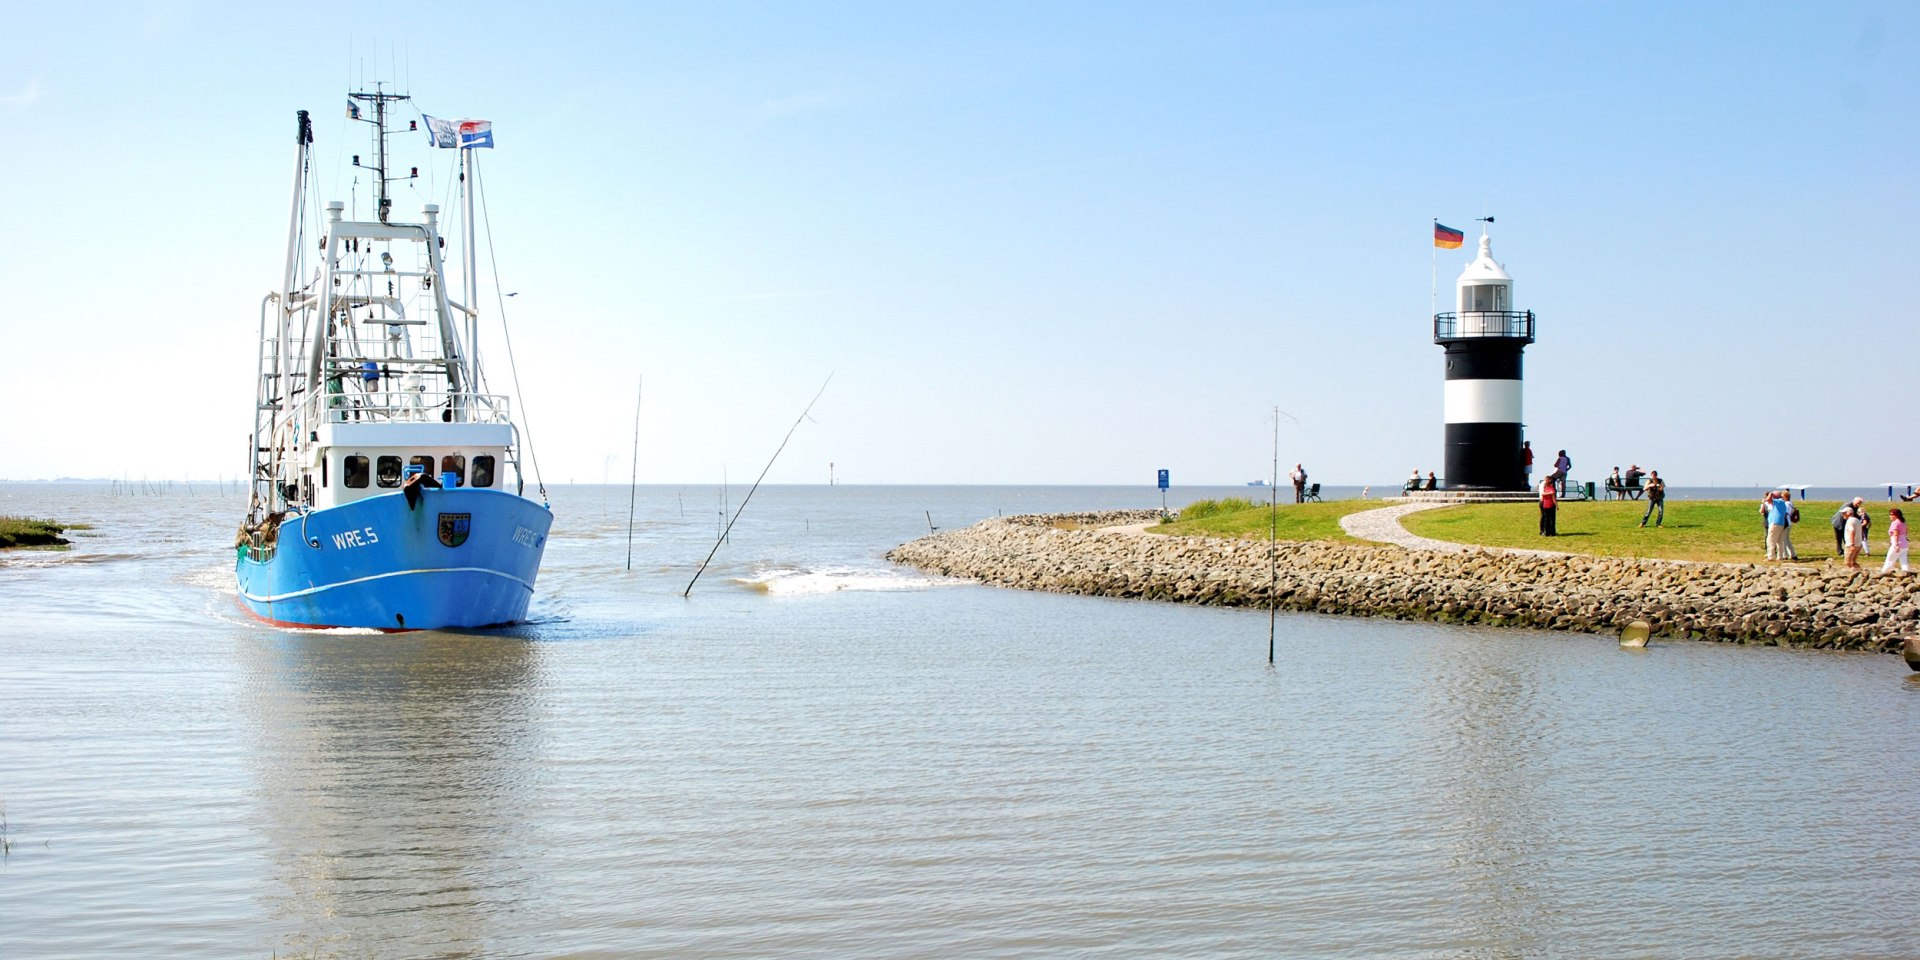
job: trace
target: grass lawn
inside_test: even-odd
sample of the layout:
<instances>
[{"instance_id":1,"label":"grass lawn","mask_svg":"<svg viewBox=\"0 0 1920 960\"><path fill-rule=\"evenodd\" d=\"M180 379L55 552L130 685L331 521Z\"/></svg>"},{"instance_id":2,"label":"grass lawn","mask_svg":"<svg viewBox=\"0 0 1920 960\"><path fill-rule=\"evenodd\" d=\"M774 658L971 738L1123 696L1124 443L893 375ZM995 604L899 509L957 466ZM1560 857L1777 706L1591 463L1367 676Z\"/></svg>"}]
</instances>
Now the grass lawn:
<instances>
[{"instance_id":1,"label":"grass lawn","mask_svg":"<svg viewBox=\"0 0 1920 960\"><path fill-rule=\"evenodd\" d=\"M58 535L68 529L81 529L85 525L63 525L50 521L0 515L0 549L14 547L56 545L68 543Z\"/></svg>"},{"instance_id":2,"label":"grass lawn","mask_svg":"<svg viewBox=\"0 0 1920 960\"><path fill-rule=\"evenodd\" d=\"M1558 538L1545 538L1538 534L1539 508L1533 503L1475 504L1414 513L1403 518L1402 526L1417 535L1452 542L1490 546L1538 548L1593 555L1738 562L1765 561L1765 533L1757 500L1715 501L1668 500L1664 526L1640 528L1638 524L1646 508L1645 501L1562 502L1557 512ZM1799 504L1803 521L1793 526L1793 542L1801 562L1814 563L1836 559L1830 519L1841 503L1810 501ZM1869 541L1875 566L1884 559L1887 504L1867 504L1873 522Z\"/></svg>"},{"instance_id":3,"label":"grass lawn","mask_svg":"<svg viewBox=\"0 0 1920 960\"><path fill-rule=\"evenodd\" d=\"M1213 502L1205 501L1185 508L1178 522L1147 527L1149 533L1265 539L1268 535L1269 509L1266 503L1243 505L1246 501L1229 500L1219 512L1210 512L1202 506ZM1340 529L1339 520L1347 514L1384 506L1377 500L1339 500L1330 502L1282 503L1277 508L1277 538L1290 541L1353 540ZM1189 519L1192 514L1206 514Z\"/></svg>"}]
</instances>

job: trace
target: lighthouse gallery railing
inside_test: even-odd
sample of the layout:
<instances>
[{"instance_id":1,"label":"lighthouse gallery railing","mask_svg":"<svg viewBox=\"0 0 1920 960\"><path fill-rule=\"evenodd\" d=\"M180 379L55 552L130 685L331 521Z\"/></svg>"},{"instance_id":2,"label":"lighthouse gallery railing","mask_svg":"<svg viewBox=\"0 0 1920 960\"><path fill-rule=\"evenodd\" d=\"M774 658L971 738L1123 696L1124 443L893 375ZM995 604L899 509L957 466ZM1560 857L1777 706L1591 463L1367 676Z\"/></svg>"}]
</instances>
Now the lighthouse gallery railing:
<instances>
[{"instance_id":1,"label":"lighthouse gallery railing","mask_svg":"<svg viewBox=\"0 0 1920 960\"><path fill-rule=\"evenodd\" d=\"M1438 343L1466 339L1493 338L1521 339L1530 344L1535 340L1535 319L1532 311L1466 311L1438 313L1434 317L1434 341Z\"/></svg>"}]
</instances>

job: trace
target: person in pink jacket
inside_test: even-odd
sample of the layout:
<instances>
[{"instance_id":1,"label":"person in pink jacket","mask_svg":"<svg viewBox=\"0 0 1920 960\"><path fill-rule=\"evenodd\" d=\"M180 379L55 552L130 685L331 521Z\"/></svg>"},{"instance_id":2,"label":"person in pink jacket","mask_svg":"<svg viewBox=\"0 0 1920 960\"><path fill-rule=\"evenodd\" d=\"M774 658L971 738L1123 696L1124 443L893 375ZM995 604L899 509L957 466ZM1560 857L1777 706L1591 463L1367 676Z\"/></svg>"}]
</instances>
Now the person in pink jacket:
<instances>
[{"instance_id":1,"label":"person in pink jacket","mask_svg":"<svg viewBox=\"0 0 1920 960\"><path fill-rule=\"evenodd\" d=\"M1890 519L1887 533L1889 542L1885 560L1881 570L1883 574L1891 572L1897 562L1902 573L1911 573L1908 557L1908 530L1902 511L1897 508L1890 508L1888 512Z\"/></svg>"}]
</instances>

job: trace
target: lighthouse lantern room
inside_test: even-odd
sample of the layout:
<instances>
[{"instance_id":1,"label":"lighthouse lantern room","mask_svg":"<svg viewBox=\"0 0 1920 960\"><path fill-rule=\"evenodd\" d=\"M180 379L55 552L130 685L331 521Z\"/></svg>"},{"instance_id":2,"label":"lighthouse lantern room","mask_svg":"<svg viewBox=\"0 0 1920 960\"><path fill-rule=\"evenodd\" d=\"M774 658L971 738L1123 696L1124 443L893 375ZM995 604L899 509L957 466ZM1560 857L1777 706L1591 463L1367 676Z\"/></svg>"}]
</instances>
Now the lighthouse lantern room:
<instances>
[{"instance_id":1,"label":"lighthouse lantern room","mask_svg":"<svg viewBox=\"0 0 1920 960\"><path fill-rule=\"evenodd\" d=\"M1445 425L1444 452L1445 485L1450 490L1523 490L1527 484L1523 463L1522 350L1535 339L1534 313L1514 309L1513 278L1491 257L1490 238L1482 233L1477 258L1467 265L1457 281L1457 309L1434 316L1434 342L1444 348L1446 361L1443 408Z\"/></svg>"}]
</instances>

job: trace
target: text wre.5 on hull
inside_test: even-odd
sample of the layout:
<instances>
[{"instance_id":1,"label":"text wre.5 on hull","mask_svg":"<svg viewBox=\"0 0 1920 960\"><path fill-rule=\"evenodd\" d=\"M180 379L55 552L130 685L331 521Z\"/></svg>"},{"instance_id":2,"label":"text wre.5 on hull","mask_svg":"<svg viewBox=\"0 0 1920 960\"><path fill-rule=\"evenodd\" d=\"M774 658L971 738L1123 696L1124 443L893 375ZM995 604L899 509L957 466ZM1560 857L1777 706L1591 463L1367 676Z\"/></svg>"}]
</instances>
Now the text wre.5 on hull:
<instances>
[{"instance_id":1,"label":"text wre.5 on hull","mask_svg":"<svg viewBox=\"0 0 1920 960\"><path fill-rule=\"evenodd\" d=\"M472 197L479 180L475 149L493 146L486 121L406 120L407 130L425 132L433 146L455 148L460 159L462 291L447 286L438 205L425 203L418 223L394 220L390 184L420 185L419 168L389 164L388 127L403 108L412 117L407 96L377 92L350 94L348 119L373 125L373 158L353 164L372 177L372 218L364 220L337 199L316 210L308 205L312 125L306 110L298 113L298 154L285 268L280 286L262 302L255 423L250 444L251 501L235 547L240 601L257 616L280 624L415 629L497 625L525 618L553 517L546 503L523 496L522 443L505 396L489 393L479 350Z\"/></svg>"}]
</instances>

